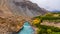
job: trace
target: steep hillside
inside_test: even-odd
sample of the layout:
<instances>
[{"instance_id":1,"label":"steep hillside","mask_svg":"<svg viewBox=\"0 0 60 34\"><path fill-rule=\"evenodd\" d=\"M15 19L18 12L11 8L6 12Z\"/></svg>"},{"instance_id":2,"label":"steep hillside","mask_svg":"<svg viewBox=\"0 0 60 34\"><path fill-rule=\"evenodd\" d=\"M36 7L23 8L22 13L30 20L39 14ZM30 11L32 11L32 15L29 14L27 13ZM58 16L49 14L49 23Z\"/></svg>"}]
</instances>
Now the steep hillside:
<instances>
[{"instance_id":1,"label":"steep hillside","mask_svg":"<svg viewBox=\"0 0 60 34\"><path fill-rule=\"evenodd\" d=\"M25 20L24 20L22 16L15 15L10 12L5 11L1 10L0 11L0 34L10 34L8 33L16 32L20 30Z\"/></svg>"},{"instance_id":2,"label":"steep hillside","mask_svg":"<svg viewBox=\"0 0 60 34\"><path fill-rule=\"evenodd\" d=\"M47 10L42 10L42 8L41 8L36 4L26 0L27 1L19 1L21 2L13 0L8 0L10 1L6 1L8 2L6 3L8 7L8 9L9 7L11 11L12 9L12 12L18 14L19 15L23 15L25 17L30 17L31 18L39 15L43 15L43 14L47 13Z\"/></svg>"},{"instance_id":3,"label":"steep hillside","mask_svg":"<svg viewBox=\"0 0 60 34\"><path fill-rule=\"evenodd\" d=\"M25 21L31 21L31 17L32 18L36 16L43 15L47 13L47 10L43 9L39 7L38 6L37 4L33 3L28 0L0 0L0 28L1 26L0 30L0 34L8 34L12 32L16 32L20 30L22 26Z\"/></svg>"}]
</instances>

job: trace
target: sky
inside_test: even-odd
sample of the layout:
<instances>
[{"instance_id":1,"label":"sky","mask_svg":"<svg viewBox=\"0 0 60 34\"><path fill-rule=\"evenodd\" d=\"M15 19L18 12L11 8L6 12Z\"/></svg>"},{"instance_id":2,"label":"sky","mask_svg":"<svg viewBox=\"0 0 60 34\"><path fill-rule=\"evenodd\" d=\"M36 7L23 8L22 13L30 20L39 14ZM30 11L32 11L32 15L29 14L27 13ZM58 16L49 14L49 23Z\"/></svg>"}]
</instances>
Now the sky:
<instances>
[{"instance_id":1,"label":"sky","mask_svg":"<svg viewBox=\"0 0 60 34\"><path fill-rule=\"evenodd\" d=\"M46 9L50 11L56 11L54 10L60 11L60 0L29 0L33 2L33 3L37 3L39 7L45 8Z\"/></svg>"}]
</instances>

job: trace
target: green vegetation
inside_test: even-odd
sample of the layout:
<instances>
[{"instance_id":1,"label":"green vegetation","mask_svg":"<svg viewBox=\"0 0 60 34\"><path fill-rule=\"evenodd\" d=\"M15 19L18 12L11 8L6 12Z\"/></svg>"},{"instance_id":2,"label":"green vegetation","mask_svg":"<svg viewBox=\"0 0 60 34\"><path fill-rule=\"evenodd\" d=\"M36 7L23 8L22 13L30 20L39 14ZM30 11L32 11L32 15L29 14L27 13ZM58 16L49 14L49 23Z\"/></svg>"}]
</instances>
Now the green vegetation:
<instances>
[{"instance_id":1,"label":"green vegetation","mask_svg":"<svg viewBox=\"0 0 60 34\"><path fill-rule=\"evenodd\" d=\"M46 20L50 22L60 22L60 13L49 13L42 16L41 16L34 17L40 19L42 21Z\"/></svg>"},{"instance_id":2,"label":"green vegetation","mask_svg":"<svg viewBox=\"0 0 60 34\"><path fill-rule=\"evenodd\" d=\"M38 31L38 34L60 34L60 29L58 27L50 26L49 26L37 24L35 25L38 29L37 33Z\"/></svg>"},{"instance_id":3,"label":"green vegetation","mask_svg":"<svg viewBox=\"0 0 60 34\"><path fill-rule=\"evenodd\" d=\"M59 24L60 20L60 13L50 13L46 14L42 16L33 17L35 18L33 21L33 25L38 28L37 30L38 34L60 34L60 28L52 26L41 25L40 23L42 23L44 21L54 22L57 23L58 22ZM37 19L37 20L36 21L36 19ZM34 23L35 23L35 24L34 25Z\"/></svg>"}]
</instances>

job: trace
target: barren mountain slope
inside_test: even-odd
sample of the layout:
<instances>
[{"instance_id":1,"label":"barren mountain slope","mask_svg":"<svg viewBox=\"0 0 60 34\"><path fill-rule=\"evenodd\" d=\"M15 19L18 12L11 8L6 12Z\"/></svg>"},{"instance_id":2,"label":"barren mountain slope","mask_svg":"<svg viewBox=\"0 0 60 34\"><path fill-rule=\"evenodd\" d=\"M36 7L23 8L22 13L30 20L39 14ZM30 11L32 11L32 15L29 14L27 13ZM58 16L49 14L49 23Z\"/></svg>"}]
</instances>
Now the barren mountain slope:
<instances>
[{"instance_id":1,"label":"barren mountain slope","mask_svg":"<svg viewBox=\"0 0 60 34\"><path fill-rule=\"evenodd\" d=\"M44 11L42 8L38 7L38 5L29 1L30 0L0 0L0 28L1 26L0 30L0 34L9 34L11 32L15 32L19 31L21 27L25 21L31 21L31 17L32 18L36 16L42 15L48 12L47 11L47 10L44 9Z\"/></svg>"}]
</instances>

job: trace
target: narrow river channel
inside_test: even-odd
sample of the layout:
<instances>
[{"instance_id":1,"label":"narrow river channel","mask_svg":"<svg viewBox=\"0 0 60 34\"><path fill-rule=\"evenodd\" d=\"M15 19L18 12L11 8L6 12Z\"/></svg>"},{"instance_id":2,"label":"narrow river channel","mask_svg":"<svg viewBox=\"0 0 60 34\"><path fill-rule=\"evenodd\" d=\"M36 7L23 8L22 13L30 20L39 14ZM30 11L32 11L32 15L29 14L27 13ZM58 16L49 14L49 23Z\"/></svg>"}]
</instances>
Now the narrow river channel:
<instances>
[{"instance_id":1,"label":"narrow river channel","mask_svg":"<svg viewBox=\"0 0 60 34\"><path fill-rule=\"evenodd\" d=\"M23 29L17 34L34 34L34 30L28 22L25 22L23 26Z\"/></svg>"}]
</instances>

